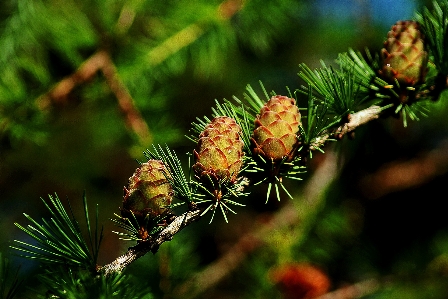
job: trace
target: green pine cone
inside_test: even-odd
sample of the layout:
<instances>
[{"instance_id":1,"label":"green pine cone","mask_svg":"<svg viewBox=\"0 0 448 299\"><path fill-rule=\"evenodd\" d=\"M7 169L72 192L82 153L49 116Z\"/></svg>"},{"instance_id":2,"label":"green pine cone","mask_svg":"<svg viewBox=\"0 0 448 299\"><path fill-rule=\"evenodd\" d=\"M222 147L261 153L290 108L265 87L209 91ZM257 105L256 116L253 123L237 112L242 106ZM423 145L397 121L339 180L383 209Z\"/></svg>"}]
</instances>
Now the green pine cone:
<instances>
[{"instance_id":1,"label":"green pine cone","mask_svg":"<svg viewBox=\"0 0 448 299\"><path fill-rule=\"evenodd\" d=\"M425 49L425 45L423 36L419 29L419 24L414 21L398 21L391 29L388 33L382 52L383 64L382 68L379 72L382 77L388 82L392 84L396 80L405 87L414 86L415 84L423 82L427 71L428 54Z\"/></svg>"},{"instance_id":2,"label":"green pine cone","mask_svg":"<svg viewBox=\"0 0 448 299\"><path fill-rule=\"evenodd\" d=\"M154 218L166 212L167 210L166 206L171 204L174 193L173 189L166 177L166 168L162 161L156 160L150 160L136 169L134 173L129 179L128 186L124 188L123 208L121 210L121 216L132 219L132 213L141 224L147 214L152 218Z\"/></svg>"},{"instance_id":3,"label":"green pine cone","mask_svg":"<svg viewBox=\"0 0 448 299\"><path fill-rule=\"evenodd\" d=\"M255 120L255 129L252 138L254 154L258 154L270 160L277 161L284 159L291 161L294 157L294 152L298 144L298 135L301 116L298 108L295 99L284 96L277 95L272 97L261 109Z\"/></svg>"},{"instance_id":4,"label":"green pine cone","mask_svg":"<svg viewBox=\"0 0 448 299\"><path fill-rule=\"evenodd\" d=\"M241 129L234 119L226 116L221 116L213 119L205 128L199 136L197 147L194 151L195 163L193 167L195 173L199 178L205 182L209 182L211 178L215 182L229 181L231 183L235 182L242 165L243 151L243 142L240 137Z\"/></svg>"}]
</instances>

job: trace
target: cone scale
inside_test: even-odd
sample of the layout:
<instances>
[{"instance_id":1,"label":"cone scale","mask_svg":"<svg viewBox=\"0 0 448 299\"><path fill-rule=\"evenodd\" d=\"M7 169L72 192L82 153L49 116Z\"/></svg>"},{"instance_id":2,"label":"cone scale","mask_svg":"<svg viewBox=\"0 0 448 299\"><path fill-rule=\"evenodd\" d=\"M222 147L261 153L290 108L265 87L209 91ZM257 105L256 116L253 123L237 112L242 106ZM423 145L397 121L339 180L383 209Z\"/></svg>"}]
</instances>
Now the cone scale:
<instances>
[{"instance_id":1,"label":"cone scale","mask_svg":"<svg viewBox=\"0 0 448 299\"><path fill-rule=\"evenodd\" d=\"M240 137L241 129L234 119L226 116L221 116L213 119L205 128L199 136L197 147L194 151L195 164L193 165L193 169L197 177L206 184L211 184L215 187L222 182L234 183L242 166L243 150L243 143Z\"/></svg>"},{"instance_id":2,"label":"cone scale","mask_svg":"<svg viewBox=\"0 0 448 299\"><path fill-rule=\"evenodd\" d=\"M220 208L227 223L226 213L229 211L236 213L229 208L228 204L242 205L228 199L228 195L235 195L234 191L228 191L237 185L237 179L243 163L243 142L240 136L242 134L241 127L236 123L234 119L226 116L220 116L214 118L203 130L200 134L194 154L195 163L193 166L193 170L197 179L208 192L208 195L212 197L211 203L203 212L203 214L211 210L213 213L210 223L213 219L216 209ZM208 199L203 202L210 202Z\"/></svg>"},{"instance_id":3,"label":"cone scale","mask_svg":"<svg viewBox=\"0 0 448 299\"><path fill-rule=\"evenodd\" d=\"M172 202L174 192L172 187L166 177L166 168L163 162L158 160L149 160L145 163L136 169L134 173L129 179L128 185L124 189L124 194L121 214L124 218L137 220L139 226L139 232L140 238L144 240L148 237L148 228L146 227L148 220L153 220L168 213L168 207Z\"/></svg>"},{"instance_id":4,"label":"cone scale","mask_svg":"<svg viewBox=\"0 0 448 299\"><path fill-rule=\"evenodd\" d=\"M293 160L298 143L298 135L301 116L296 105L295 99L284 96L277 95L272 97L261 109L255 120L255 127L252 138L253 148L253 153L262 157L267 160L275 162L284 161L288 162Z\"/></svg>"},{"instance_id":5,"label":"cone scale","mask_svg":"<svg viewBox=\"0 0 448 299\"><path fill-rule=\"evenodd\" d=\"M379 71L379 75L390 84L395 85L397 81L401 89L400 101L402 103L408 101L408 90L411 90L416 85L424 82L427 71L428 55L425 46L423 34L420 31L420 24L414 21L397 21L391 28L387 35L387 39L384 43L384 47L381 52L382 60L382 67Z\"/></svg>"}]
</instances>

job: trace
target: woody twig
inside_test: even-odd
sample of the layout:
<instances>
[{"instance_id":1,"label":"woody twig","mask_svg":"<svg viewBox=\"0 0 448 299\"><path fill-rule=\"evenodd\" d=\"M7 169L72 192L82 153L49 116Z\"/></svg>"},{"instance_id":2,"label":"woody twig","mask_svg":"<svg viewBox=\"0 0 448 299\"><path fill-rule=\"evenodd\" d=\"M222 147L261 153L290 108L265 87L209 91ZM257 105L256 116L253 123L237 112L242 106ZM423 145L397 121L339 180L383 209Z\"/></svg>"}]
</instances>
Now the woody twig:
<instances>
[{"instance_id":1,"label":"woody twig","mask_svg":"<svg viewBox=\"0 0 448 299\"><path fill-rule=\"evenodd\" d=\"M104 77L110 89L117 99L119 108L123 115L126 122L127 127L132 131L146 144L152 138L147 124L142 117L133 100L128 90L119 77L116 67L110 57L109 53L104 50L100 50L89 58L71 75L63 79L58 83L48 92L37 99L35 104L42 110L46 110L53 104L63 103L76 87L86 83L93 78L96 74L101 73Z\"/></svg>"}]
</instances>

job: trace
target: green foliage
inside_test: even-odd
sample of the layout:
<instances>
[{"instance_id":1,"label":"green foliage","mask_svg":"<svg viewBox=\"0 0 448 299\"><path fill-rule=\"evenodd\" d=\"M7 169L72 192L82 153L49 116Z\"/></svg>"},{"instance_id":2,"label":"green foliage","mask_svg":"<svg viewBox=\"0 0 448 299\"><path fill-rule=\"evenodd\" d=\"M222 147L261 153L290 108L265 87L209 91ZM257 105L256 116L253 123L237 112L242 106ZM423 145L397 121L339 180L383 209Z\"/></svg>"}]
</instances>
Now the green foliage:
<instances>
[{"instance_id":1,"label":"green foliage","mask_svg":"<svg viewBox=\"0 0 448 299\"><path fill-rule=\"evenodd\" d=\"M48 123L51 119L51 108L72 100L68 94L47 99L48 94L63 78L71 75L90 56L103 50L110 54L117 69L116 77L124 83L136 105L148 121L151 131L158 141L171 142L178 138L180 133L173 124L169 113L170 105L166 100L175 90L165 84L169 80L185 72L191 67L196 75L201 78L219 77L226 73L228 59L235 58L241 44L260 56L268 54L280 32L299 9L300 5L295 1L271 1L267 4L256 1L245 3L237 1L202 1L171 3L161 3L157 1L69 1L63 3L27 0L18 2L8 1L1 4L9 13L1 22L0 37L0 79L0 133L15 140L31 140L44 145L48 140ZM94 83L94 87L103 89L111 99L114 86L103 86L108 81L101 78ZM82 88L76 95L82 101L90 100L98 101L100 96L93 97ZM86 85L91 78L75 78L73 84ZM143 146L147 146L148 141L142 140ZM165 118L160 120L161 111Z\"/></svg>"},{"instance_id":2,"label":"green foliage","mask_svg":"<svg viewBox=\"0 0 448 299\"><path fill-rule=\"evenodd\" d=\"M326 142L319 141L320 137L324 135L327 131L329 129L340 122L340 117L336 116L330 117L332 116L327 115L327 108L325 104L315 104L315 97L312 91L313 90L312 86L308 86L308 102L307 100L308 105L306 109L307 114L304 118L303 125L300 127L303 144L303 150L307 153L312 157L312 150L318 150L323 152L322 148Z\"/></svg>"},{"instance_id":3,"label":"green foliage","mask_svg":"<svg viewBox=\"0 0 448 299\"><path fill-rule=\"evenodd\" d=\"M358 110L359 105L368 98L367 95L360 95L360 89L367 86L362 86L359 81L355 81L355 70L346 66L340 70L336 70L332 67L327 67L323 61L321 60L322 68L312 71L306 65L302 64L300 66L302 70L299 74L300 79L301 78L311 86L313 91L315 91L324 99L325 103L323 103L327 108L328 112L342 118L348 114Z\"/></svg>"},{"instance_id":4,"label":"green foliage","mask_svg":"<svg viewBox=\"0 0 448 299\"><path fill-rule=\"evenodd\" d=\"M359 90L365 93L371 88L372 79L377 80L375 70L378 70L380 66L379 67L380 62L377 54L374 58L368 49L366 49L367 60L359 51L355 51L350 48L347 52L341 53L338 55L337 62L340 66L348 70L352 71L355 79L358 84Z\"/></svg>"},{"instance_id":5,"label":"green foliage","mask_svg":"<svg viewBox=\"0 0 448 299\"><path fill-rule=\"evenodd\" d=\"M84 193L83 199L85 220L88 236L87 240L84 239L83 233L70 208L71 215L68 214L57 195L49 197L50 204L42 199L45 206L52 216L50 220L42 219L42 224L32 218L30 215L24 214L27 219L32 223L25 227L17 223L14 224L37 242L36 245L18 240L14 241L19 245L11 247L21 252L23 257L37 260L45 264L58 264L81 267L94 272L96 268L97 264L99 249L103 236L103 232L98 229L98 206L96 212L96 218L94 227L91 227L86 197Z\"/></svg>"},{"instance_id":6,"label":"green foliage","mask_svg":"<svg viewBox=\"0 0 448 299\"><path fill-rule=\"evenodd\" d=\"M228 212L235 214L237 213L231 209L229 205L240 206L245 206L244 204L240 203L232 199L234 198L238 199L239 198L250 194L242 192L247 184L243 179L235 184L229 185L224 185L219 187L225 190L225 194L221 197L219 201L214 198L214 194L207 188L200 184L195 182L198 186L198 190L202 190L203 194L203 198L198 201L198 204L203 204L207 205L207 206L202 213L201 216L205 215L207 212L211 211L212 215L210 220L210 224L213 221L216 210L220 210L223 216L225 221L228 222L227 216Z\"/></svg>"},{"instance_id":7,"label":"green foliage","mask_svg":"<svg viewBox=\"0 0 448 299\"><path fill-rule=\"evenodd\" d=\"M107 277L100 275L93 278L91 273L84 271L74 270L70 268L65 270L63 267L57 267L51 270L46 270L39 277L39 279L48 291L44 295L40 295L39 298L81 299L91 299L95 298L102 299L112 298L135 299L150 299L154 298L147 287L139 285L135 285L133 277L119 273L113 274Z\"/></svg>"},{"instance_id":8,"label":"green foliage","mask_svg":"<svg viewBox=\"0 0 448 299\"><path fill-rule=\"evenodd\" d=\"M86 58L80 53L95 46L99 38L92 25L79 8L73 3L51 6L39 1L21 1L19 5L19 13L12 14L2 22L0 45L1 50L0 57L1 72L0 87L0 100L3 104L0 113L0 120L2 132L9 132L12 137L20 139L30 139L40 143L44 142L46 135L46 116L36 105L35 99L52 85L55 80L50 61L50 54L59 55L69 69L73 69ZM41 43L47 47L37 47Z\"/></svg>"},{"instance_id":9,"label":"green foliage","mask_svg":"<svg viewBox=\"0 0 448 299\"><path fill-rule=\"evenodd\" d=\"M15 297L19 290L22 285L23 281L19 279L18 275L19 269L14 273L12 273L11 267L10 263L8 259L4 257L2 253L0 253L0 299L11 299Z\"/></svg>"},{"instance_id":10,"label":"green foliage","mask_svg":"<svg viewBox=\"0 0 448 299\"><path fill-rule=\"evenodd\" d=\"M448 4L443 1L432 1L433 8L429 9L428 7L424 7L421 13L417 12L415 17L422 27L422 31L425 36L428 46L431 50L432 60L439 71L444 75L448 75L448 60L446 51L448 47L448 39L447 35L448 31Z\"/></svg>"},{"instance_id":11,"label":"green foliage","mask_svg":"<svg viewBox=\"0 0 448 299\"><path fill-rule=\"evenodd\" d=\"M53 84L77 69L86 58L104 48L116 64L118 77L135 100L136 108L147 118L161 114L169 105L166 101L166 90L175 87L168 79L190 71L203 78L225 74L226 62L242 43L259 55L268 53L288 20L287 14L297 13L295 1L231 1L219 2L195 1L188 3L145 1L108 1L92 3L96 9L108 12L98 16L86 2L69 2L66 6L54 3L23 1L19 3L23 8L4 22L0 46L5 45L0 61L6 65L0 72L0 100L6 99L0 109L0 130L16 138L44 140L46 119L52 113L41 106L43 97ZM329 141L334 141L363 123L355 124L341 134L342 128L350 123L350 117L374 105L379 105L379 114L371 118L392 116L402 117L404 126L425 114L428 100L437 100L440 94L434 91L446 90L446 3L434 3L434 8L417 15L428 37L431 60L426 81L406 88L397 81L389 84L380 77L381 61L377 52L372 56L368 49L364 55L351 49L340 54L335 62L339 68L322 63L320 68L314 70L301 63L299 77L307 84L287 93L301 103L303 99L306 107L299 107L303 120L296 135L298 146L287 160L275 161L254 153L253 136L257 115L275 91L267 92L263 84L259 93L248 84L242 100L235 96L230 100L216 101L211 117L225 116L233 118L242 130L240 138L244 141L244 164L235 181L221 180L214 188L193 174L191 160L185 168L176 152L167 146L155 146L143 153L146 158L162 161L166 168L165 176L173 188L176 202L169 206L169 213L153 219L146 216L144 225L151 237L161 233L178 216L178 208L187 206L188 212L200 210L199 218L211 212L211 223L218 209L228 223L228 212L236 214L232 206L245 206L239 201L260 184L267 185L266 204L272 191L280 202L282 189L291 199L295 193L288 191L286 179L301 180L307 163L315 150L322 152ZM94 225L91 225L85 194L83 198L86 230L82 230L70 207L68 213L57 195L43 202L52 219L39 221L25 214L31 225L17 227L34 240L27 242L17 240L14 247L22 256L42 262L39 279L48 292L41 298L153 298L147 288L132 284L133 277L118 272L106 277L98 273L98 254L103 235L98 226L98 206ZM246 274L256 282L246 287L251 295L261 298L267 294L279 295L268 282L267 270L280 260L309 258L335 268L349 240L357 238L356 222L342 210L318 211L308 200L300 200L299 207L291 207L293 214L312 208L311 216L300 217L300 225L288 225L273 234L270 246L245 265ZM118 232L122 239L136 242L135 250L150 242L139 237L142 224L134 217L126 218L116 215L112 222L125 232ZM175 282L180 284L190 279L181 268L190 265L181 261L191 254L202 255L180 242L169 251L176 269ZM93 87L79 89L80 101L95 101L116 92L107 80L92 79ZM197 144L200 134L211 121L209 117L199 117L192 125L190 140ZM156 117L147 124L160 135L178 134L164 125L174 123L168 118L161 121ZM4 283L5 272L1 271L0 295L10 298L18 291L19 282L15 278L9 290ZM51 58L53 54L66 65L66 74L55 74ZM385 294L404 293L399 290L384 290L371 298L381 298ZM43 41L46 46L33 53L33 44ZM18 33L10 30L24 29L23 38L13 39ZM254 226L263 225L251 216L246 216ZM440 293L445 285L436 283L433 289ZM335 190L324 186L320 192L331 193ZM173 235L164 235L163 241L169 241ZM59 14L52 20L46 18L50 14ZM253 237L257 240L265 237L254 233ZM290 204L282 201L276 208ZM265 229L260 231L267 235L271 232Z\"/></svg>"},{"instance_id":12,"label":"green foliage","mask_svg":"<svg viewBox=\"0 0 448 299\"><path fill-rule=\"evenodd\" d=\"M136 218L134 213L132 213L133 218L126 218L119 215L115 213L115 218L110 219L117 227L122 229L124 231L112 231L121 237L119 239L126 241L142 241L140 230L143 226L150 236L156 234L161 231L163 227L159 225L168 215L164 214L152 218L148 213L143 220L143 223L140 223Z\"/></svg>"}]
</instances>

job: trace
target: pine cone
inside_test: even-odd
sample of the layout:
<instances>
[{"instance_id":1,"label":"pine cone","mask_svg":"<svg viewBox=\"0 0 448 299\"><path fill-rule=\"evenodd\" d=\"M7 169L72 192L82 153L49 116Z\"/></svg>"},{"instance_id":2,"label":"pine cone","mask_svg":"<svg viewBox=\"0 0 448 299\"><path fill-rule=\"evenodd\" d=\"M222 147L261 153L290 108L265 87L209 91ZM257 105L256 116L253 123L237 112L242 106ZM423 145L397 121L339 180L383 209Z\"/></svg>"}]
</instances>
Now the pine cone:
<instances>
[{"instance_id":1,"label":"pine cone","mask_svg":"<svg viewBox=\"0 0 448 299\"><path fill-rule=\"evenodd\" d=\"M260 155L265 158L275 161L279 161L286 157L288 161L292 160L294 156L294 151L297 146L298 142L297 136L301 117L298 107L296 105L295 99L284 96L277 95L272 97L261 109L255 120L255 129L253 133L252 141L254 144L253 152Z\"/></svg>"},{"instance_id":2,"label":"pine cone","mask_svg":"<svg viewBox=\"0 0 448 299\"><path fill-rule=\"evenodd\" d=\"M226 180L232 183L235 182L242 165L243 151L243 143L240 137L241 129L234 119L226 116L221 116L213 119L200 134L196 150L194 150L194 154L196 163L192 167L199 178L205 182L209 182L211 178L214 183Z\"/></svg>"},{"instance_id":3,"label":"pine cone","mask_svg":"<svg viewBox=\"0 0 448 299\"><path fill-rule=\"evenodd\" d=\"M419 24L414 21L398 21L391 29L388 33L387 39L384 43L384 47L382 50L383 66L379 73L385 80L392 84L396 80L405 87L414 86L415 84L423 82L427 72L427 68L428 54L426 50L422 34L419 29Z\"/></svg>"},{"instance_id":4,"label":"pine cone","mask_svg":"<svg viewBox=\"0 0 448 299\"><path fill-rule=\"evenodd\" d=\"M150 160L147 162L142 164L129 179L128 186L124 188L124 192L123 207L121 211L122 216L128 218L132 219L132 212L141 225L145 217L148 215L153 218L166 212L167 210L166 206L171 204L174 193L171 185L165 176L166 168L162 161L156 160Z\"/></svg>"}]
</instances>

